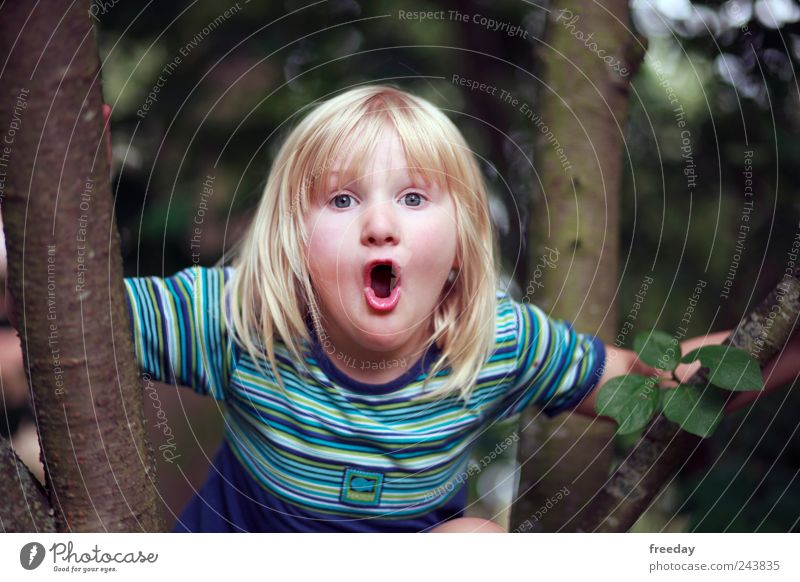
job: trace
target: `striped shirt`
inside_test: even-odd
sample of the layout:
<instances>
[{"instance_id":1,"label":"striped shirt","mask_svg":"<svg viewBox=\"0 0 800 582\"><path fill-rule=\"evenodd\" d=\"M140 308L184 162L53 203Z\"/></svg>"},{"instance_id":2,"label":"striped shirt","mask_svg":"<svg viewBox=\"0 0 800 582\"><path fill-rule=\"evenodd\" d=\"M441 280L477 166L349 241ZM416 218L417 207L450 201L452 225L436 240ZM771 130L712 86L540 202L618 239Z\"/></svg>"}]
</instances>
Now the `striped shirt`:
<instances>
[{"instance_id":1,"label":"striped shirt","mask_svg":"<svg viewBox=\"0 0 800 582\"><path fill-rule=\"evenodd\" d=\"M552 319L534 305L517 303L501 290L497 292L495 346L482 369L473 393L466 403L455 395L433 400L413 399L423 393L422 383L440 352L435 343L395 381L371 385L352 379L337 366L312 332L312 343L303 345L305 366L293 360L283 342L275 343L278 370L286 390L280 388L268 361L261 360L262 375L249 355L230 340L221 311L228 307L224 291L233 267L202 268L196 265L167 278L149 277L124 279L139 369L162 382L184 385L224 403L225 438L206 483L184 511L176 527L180 531L425 531L447 519L462 515L466 500L465 484L471 447L489 424L511 417L529 406L539 406L549 417L574 406L597 384L605 359L604 345L594 336L576 333L568 322ZM429 380L426 393L441 385L451 370L445 369Z\"/></svg>"}]
</instances>

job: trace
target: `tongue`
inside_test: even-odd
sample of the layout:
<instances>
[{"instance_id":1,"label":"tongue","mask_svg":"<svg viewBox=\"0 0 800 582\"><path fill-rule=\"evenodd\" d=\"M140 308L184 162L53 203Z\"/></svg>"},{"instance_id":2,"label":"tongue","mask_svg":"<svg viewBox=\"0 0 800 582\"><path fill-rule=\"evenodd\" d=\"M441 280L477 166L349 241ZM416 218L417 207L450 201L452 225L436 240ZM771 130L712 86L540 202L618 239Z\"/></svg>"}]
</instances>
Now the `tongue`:
<instances>
[{"instance_id":1,"label":"tongue","mask_svg":"<svg viewBox=\"0 0 800 582\"><path fill-rule=\"evenodd\" d=\"M380 265L373 268L371 275L371 286L374 291L376 296L380 298L384 298L389 297L390 293L391 275L391 267L388 265Z\"/></svg>"}]
</instances>

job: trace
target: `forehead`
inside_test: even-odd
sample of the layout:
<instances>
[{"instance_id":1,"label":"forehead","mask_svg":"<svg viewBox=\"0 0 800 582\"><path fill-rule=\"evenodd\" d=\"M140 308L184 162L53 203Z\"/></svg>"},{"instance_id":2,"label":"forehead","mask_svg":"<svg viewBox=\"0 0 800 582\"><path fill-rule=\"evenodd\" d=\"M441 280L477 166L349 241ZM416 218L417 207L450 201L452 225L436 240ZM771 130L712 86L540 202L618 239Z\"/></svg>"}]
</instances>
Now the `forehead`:
<instances>
[{"instance_id":1,"label":"forehead","mask_svg":"<svg viewBox=\"0 0 800 582\"><path fill-rule=\"evenodd\" d=\"M345 128L330 124L318 131L309 147L311 154L305 175L305 194L300 202L304 209L307 201L328 195L335 190L352 186L357 181L368 180L382 172L390 180L400 182L410 182L413 186L447 190L449 183L447 172L448 164L442 163L452 149L452 144L436 131L428 130L422 121L411 119L404 122L377 115L363 115L356 124Z\"/></svg>"},{"instance_id":2,"label":"forehead","mask_svg":"<svg viewBox=\"0 0 800 582\"><path fill-rule=\"evenodd\" d=\"M351 147L344 147L342 152L332 157L327 174L329 183L354 180L369 174L380 172L390 171L401 174L408 174L410 170L404 147L397 133L392 129L385 129L369 148L363 146L359 149L354 142Z\"/></svg>"}]
</instances>

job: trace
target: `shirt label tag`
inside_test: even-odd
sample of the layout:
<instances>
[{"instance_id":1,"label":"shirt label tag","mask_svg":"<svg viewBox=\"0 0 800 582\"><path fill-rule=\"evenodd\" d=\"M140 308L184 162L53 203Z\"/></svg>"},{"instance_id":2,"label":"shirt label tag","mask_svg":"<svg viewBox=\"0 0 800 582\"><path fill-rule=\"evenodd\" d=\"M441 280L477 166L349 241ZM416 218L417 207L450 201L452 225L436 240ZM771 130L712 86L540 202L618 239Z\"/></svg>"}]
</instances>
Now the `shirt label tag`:
<instances>
[{"instance_id":1,"label":"shirt label tag","mask_svg":"<svg viewBox=\"0 0 800 582\"><path fill-rule=\"evenodd\" d=\"M349 467L345 470L342 489L340 500L345 503L364 506L376 506L379 504L384 475L380 473L366 471L351 467Z\"/></svg>"}]
</instances>

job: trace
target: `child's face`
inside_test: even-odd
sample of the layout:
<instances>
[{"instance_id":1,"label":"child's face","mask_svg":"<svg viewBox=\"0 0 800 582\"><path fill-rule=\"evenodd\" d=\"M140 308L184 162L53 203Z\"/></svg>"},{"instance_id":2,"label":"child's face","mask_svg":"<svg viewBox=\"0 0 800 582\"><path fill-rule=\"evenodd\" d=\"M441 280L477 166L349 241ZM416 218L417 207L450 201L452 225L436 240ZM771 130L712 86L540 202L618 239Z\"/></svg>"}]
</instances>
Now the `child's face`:
<instances>
[{"instance_id":1,"label":"child's face","mask_svg":"<svg viewBox=\"0 0 800 582\"><path fill-rule=\"evenodd\" d=\"M347 177L338 191L334 180L322 186L326 192L314 201L304 220L310 239L308 248L311 280L320 300L320 307L326 322L325 329L335 349L345 355L372 360L382 357L415 355L432 333L432 314L439 301L450 270L456 265L457 237L454 203L449 193L414 179L408 169L402 145L394 130L384 132L367 162L364 174ZM333 170L345 169L347 161L338 160ZM373 268L375 261L391 263L393 273L389 266Z\"/></svg>"}]
</instances>

